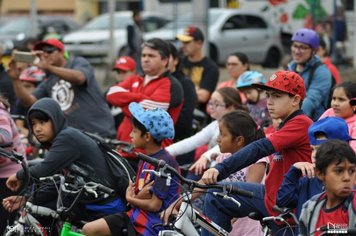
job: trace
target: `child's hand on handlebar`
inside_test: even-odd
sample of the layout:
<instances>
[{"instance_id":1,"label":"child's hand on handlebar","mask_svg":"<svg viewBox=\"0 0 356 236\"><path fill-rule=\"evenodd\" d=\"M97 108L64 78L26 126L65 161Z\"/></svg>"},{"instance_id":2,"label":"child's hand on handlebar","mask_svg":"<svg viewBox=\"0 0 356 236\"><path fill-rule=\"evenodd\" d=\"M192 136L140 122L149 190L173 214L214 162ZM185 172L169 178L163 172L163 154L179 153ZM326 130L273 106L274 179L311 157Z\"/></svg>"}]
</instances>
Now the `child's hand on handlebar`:
<instances>
[{"instance_id":1,"label":"child's hand on handlebar","mask_svg":"<svg viewBox=\"0 0 356 236\"><path fill-rule=\"evenodd\" d=\"M14 192L18 190L22 184L22 180L21 182L16 176L16 174L11 175L6 181L6 185L11 191L15 191Z\"/></svg>"},{"instance_id":2,"label":"child's hand on handlebar","mask_svg":"<svg viewBox=\"0 0 356 236\"><path fill-rule=\"evenodd\" d=\"M205 171L201 180L203 181L203 183L208 185L209 184L215 184L217 182L217 178L219 174L219 171L218 170L214 168L211 168Z\"/></svg>"},{"instance_id":3,"label":"child's hand on handlebar","mask_svg":"<svg viewBox=\"0 0 356 236\"><path fill-rule=\"evenodd\" d=\"M5 210L9 212L12 212L17 210L26 203L26 198L23 196L10 196L8 197L3 199L2 203Z\"/></svg>"}]
</instances>

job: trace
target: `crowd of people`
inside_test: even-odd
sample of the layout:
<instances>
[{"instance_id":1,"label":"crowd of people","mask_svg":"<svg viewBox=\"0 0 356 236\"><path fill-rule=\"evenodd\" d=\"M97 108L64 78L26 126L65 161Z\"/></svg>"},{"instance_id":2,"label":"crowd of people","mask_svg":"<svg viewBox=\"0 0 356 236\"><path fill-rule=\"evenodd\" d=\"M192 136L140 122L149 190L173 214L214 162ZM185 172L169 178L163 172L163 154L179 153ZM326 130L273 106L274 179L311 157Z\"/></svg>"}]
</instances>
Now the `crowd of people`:
<instances>
[{"instance_id":1,"label":"crowd of people","mask_svg":"<svg viewBox=\"0 0 356 236\"><path fill-rule=\"evenodd\" d=\"M356 182L356 126L356 83L343 80L328 56L325 43L314 30L303 28L296 31L291 39L291 60L284 70L277 70L268 78L260 72L251 70L248 57L242 52L232 53L225 61L230 79L219 84L219 68L203 51L205 40L202 30L194 25L187 27L183 33L176 36L182 46L180 50L170 43L158 38L143 41L140 32L140 14L134 11L135 25L129 27L129 54L118 58L113 65L116 81L104 93L100 91L92 66L85 58L69 55L60 39L50 38L36 42L30 51L39 58L30 64L12 60L7 68L0 66L0 144L11 144L5 149L21 153L29 159L37 155L36 151L39 147L45 150L43 161L30 167L29 172L34 179L59 173L70 173L74 166L83 170L83 181L94 181L109 187L117 187L100 148L84 131L130 143L138 151L165 162L178 170L180 164L191 164L185 176L204 184L229 184L254 193L253 199L231 193L232 197L241 203L241 207L212 194L196 194L192 198L203 198L203 204L199 206L206 216L235 236L263 234L260 222L249 218L249 214L255 212L263 217L279 215L273 209L275 205L294 209L300 221L299 227L291 228L272 220L268 223L273 235L322 235L320 229L332 225L342 228L356 228L356 195L354 191ZM88 200L74 209L89 222L82 227L84 235L157 235L168 218L168 213L176 211L180 204L180 187L176 175L168 187L164 178L142 170L155 170L155 166L122 152L137 173L135 183L121 184L113 196L96 199L95 204L106 207L109 211L97 213L87 207ZM26 202L26 195L20 196L26 176L19 166L4 157L0 157L0 183L2 203L0 207L0 233L5 232L6 224L13 223L17 210ZM55 209L56 197L46 191L37 193L34 203ZM193 128L194 113L198 110L203 113L207 124L198 131ZM52 219L41 218L42 225L52 227ZM25 120L16 120L10 115L23 115ZM200 235L212 235L203 228ZM38 142L35 148L29 138ZM207 192L218 192L222 190L211 189Z\"/></svg>"}]
</instances>

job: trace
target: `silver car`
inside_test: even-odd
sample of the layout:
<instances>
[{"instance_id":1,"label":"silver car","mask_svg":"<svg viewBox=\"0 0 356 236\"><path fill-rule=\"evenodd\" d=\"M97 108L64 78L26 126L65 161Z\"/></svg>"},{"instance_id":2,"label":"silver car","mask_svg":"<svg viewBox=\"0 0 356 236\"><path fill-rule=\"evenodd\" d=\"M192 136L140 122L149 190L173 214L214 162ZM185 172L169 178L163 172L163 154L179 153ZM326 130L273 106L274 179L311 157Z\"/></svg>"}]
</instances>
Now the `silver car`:
<instances>
[{"instance_id":1,"label":"silver car","mask_svg":"<svg viewBox=\"0 0 356 236\"><path fill-rule=\"evenodd\" d=\"M100 62L104 61L110 51L114 51L115 55L121 55L127 45L127 34L126 29L127 25L132 24L132 11L121 11L115 13L114 18L115 22L114 39L114 48L109 48L109 15L108 13L100 15L89 22L79 30L65 36L63 39L66 49L72 54L85 57L92 62ZM166 25L169 21L168 19L153 13L143 12L142 17L142 23L143 31L147 32L156 30Z\"/></svg>"},{"instance_id":2,"label":"silver car","mask_svg":"<svg viewBox=\"0 0 356 236\"><path fill-rule=\"evenodd\" d=\"M209 43L210 57L219 64L224 64L229 54L236 52L243 52L248 56L251 63L261 64L266 67L277 67L283 55L283 48L281 43L280 32L274 27L259 13L250 12L234 9L229 9L213 8L209 10L209 23L208 27L209 31ZM185 15L177 18L176 20L171 22L161 29L157 31L145 34L145 39L157 37L167 40L174 41L177 34L183 33L185 27L194 24L199 24L198 20L191 15Z\"/></svg>"}]
</instances>

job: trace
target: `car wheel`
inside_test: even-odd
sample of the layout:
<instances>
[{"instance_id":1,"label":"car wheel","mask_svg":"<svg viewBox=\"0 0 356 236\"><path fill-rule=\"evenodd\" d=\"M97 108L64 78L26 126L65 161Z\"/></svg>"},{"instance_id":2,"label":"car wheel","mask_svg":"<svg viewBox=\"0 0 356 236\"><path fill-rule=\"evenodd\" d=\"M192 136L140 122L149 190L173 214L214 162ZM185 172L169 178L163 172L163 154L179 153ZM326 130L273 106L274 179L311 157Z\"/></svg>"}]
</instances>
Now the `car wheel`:
<instances>
[{"instance_id":1,"label":"car wheel","mask_svg":"<svg viewBox=\"0 0 356 236\"><path fill-rule=\"evenodd\" d=\"M264 67L271 68L277 68L279 65L281 59L281 55L280 51L276 48L270 48L267 53L267 55L264 63L263 64Z\"/></svg>"}]
</instances>

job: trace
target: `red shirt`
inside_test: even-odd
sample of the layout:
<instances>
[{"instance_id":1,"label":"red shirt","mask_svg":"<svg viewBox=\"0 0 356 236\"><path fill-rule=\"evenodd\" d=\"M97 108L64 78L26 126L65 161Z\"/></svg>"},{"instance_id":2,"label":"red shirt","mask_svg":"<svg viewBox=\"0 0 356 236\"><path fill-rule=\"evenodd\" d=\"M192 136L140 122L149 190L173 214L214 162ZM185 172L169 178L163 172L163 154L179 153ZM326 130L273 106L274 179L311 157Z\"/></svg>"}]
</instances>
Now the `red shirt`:
<instances>
[{"instance_id":1,"label":"red shirt","mask_svg":"<svg viewBox=\"0 0 356 236\"><path fill-rule=\"evenodd\" d=\"M277 193L279 188L282 183L284 174L288 171L293 164L297 162L311 162L311 151L308 134L308 128L314 122L307 116L303 114L294 117L287 121L282 128L271 134L268 138L277 152L270 156L270 169L265 181L265 187L266 191L265 196L265 202L266 208L271 215L278 215L272 209L276 203Z\"/></svg>"},{"instance_id":2,"label":"red shirt","mask_svg":"<svg viewBox=\"0 0 356 236\"><path fill-rule=\"evenodd\" d=\"M320 212L319 215L316 225L316 229L320 228L321 227L327 227L330 229L347 229L349 221L348 210L343 209L343 204L340 204L340 205L332 209L326 209L323 207ZM318 231L313 235L317 236L321 235L322 232Z\"/></svg>"}]
</instances>

